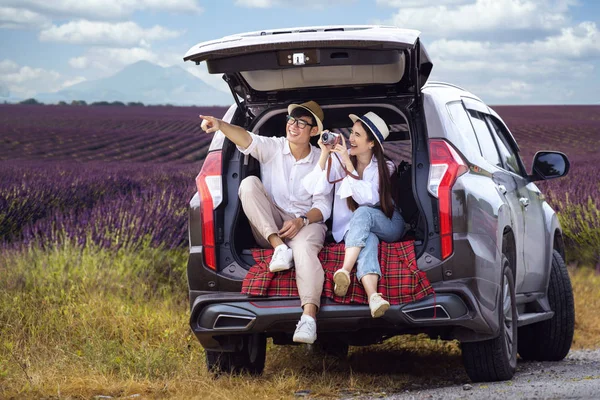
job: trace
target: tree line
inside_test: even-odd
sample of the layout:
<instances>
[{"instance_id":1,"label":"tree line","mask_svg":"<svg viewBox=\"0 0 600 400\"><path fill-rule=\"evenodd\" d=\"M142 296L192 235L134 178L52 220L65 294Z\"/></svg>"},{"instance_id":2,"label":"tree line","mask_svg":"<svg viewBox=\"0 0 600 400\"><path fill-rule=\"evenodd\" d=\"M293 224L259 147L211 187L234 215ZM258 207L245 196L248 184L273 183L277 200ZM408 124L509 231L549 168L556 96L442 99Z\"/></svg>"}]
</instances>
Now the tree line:
<instances>
[{"instance_id":1,"label":"tree line","mask_svg":"<svg viewBox=\"0 0 600 400\"><path fill-rule=\"evenodd\" d=\"M100 101L88 103L83 100L74 100L69 103L63 101L59 101L56 105L63 106L115 106L126 107L124 106L133 107L145 107L144 103L140 102L129 102L125 103L120 101L114 101L110 102L106 101ZM19 102L18 104L33 105L43 105L45 104L33 98L30 98ZM171 104L166 104L166 106L171 106Z\"/></svg>"}]
</instances>

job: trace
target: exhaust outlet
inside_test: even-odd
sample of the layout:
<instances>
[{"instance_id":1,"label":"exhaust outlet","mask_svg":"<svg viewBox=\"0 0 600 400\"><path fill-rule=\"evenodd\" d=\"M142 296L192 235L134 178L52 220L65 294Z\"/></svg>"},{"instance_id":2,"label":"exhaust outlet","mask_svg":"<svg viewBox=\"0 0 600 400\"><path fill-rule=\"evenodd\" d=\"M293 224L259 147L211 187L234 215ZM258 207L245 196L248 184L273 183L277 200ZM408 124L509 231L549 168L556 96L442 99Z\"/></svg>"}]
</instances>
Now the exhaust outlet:
<instances>
[{"instance_id":1,"label":"exhaust outlet","mask_svg":"<svg viewBox=\"0 0 600 400\"><path fill-rule=\"evenodd\" d=\"M252 317L236 315L228 314L219 314L216 318L213 325L213 330L228 330L233 329L237 330L244 329L248 329L253 323L256 319L256 317Z\"/></svg>"},{"instance_id":2,"label":"exhaust outlet","mask_svg":"<svg viewBox=\"0 0 600 400\"><path fill-rule=\"evenodd\" d=\"M447 320L451 318L445 308L440 304L438 304L434 306L426 306L419 308L415 308L408 310L401 310L405 315L413 321L438 320Z\"/></svg>"}]
</instances>

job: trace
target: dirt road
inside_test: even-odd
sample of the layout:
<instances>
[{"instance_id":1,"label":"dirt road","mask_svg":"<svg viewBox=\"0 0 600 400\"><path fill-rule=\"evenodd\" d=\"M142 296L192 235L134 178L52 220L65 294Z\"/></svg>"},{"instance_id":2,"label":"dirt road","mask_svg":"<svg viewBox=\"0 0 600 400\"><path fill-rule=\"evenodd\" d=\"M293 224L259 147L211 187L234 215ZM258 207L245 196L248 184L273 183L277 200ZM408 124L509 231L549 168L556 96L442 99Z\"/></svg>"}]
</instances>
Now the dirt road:
<instances>
[{"instance_id":1,"label":"dirt road","mask_svg":"<svg viewBox=\"0 0 600 400\"><path fill-rule=\"evenodd\" d=\"M422 387L402 393L387 395L380 394L376 397L390 400L411 399L467 399L471 400L480 399L490 400L501 399L600 399L600 349L589 351L573 351L562 362L519 362L517 372L512 380L506 382L465 384L442 387Z\"/></svg>"}]
</instances>

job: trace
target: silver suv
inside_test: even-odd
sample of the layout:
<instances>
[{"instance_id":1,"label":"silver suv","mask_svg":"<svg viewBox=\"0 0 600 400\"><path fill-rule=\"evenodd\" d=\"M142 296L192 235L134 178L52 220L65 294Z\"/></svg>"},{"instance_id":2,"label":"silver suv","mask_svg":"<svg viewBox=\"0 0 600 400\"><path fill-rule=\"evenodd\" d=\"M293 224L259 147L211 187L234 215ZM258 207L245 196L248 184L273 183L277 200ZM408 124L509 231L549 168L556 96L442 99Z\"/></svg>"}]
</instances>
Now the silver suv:
<instances>
[{"instance_id":1,"label":"silver suv","mask_svg":"<svg viewBox=\"0 0 600 400\"><path fill-rule=\"evenodd\" d=\"M345 356L349 345L369 345L400 334L417 333L460 341L466 371L473 381L509 380L516 370L517 354L528 360L562 360L571 348L574 326L574 301L566 268L562 232L556 215L534 182L565 176L570 168L565 154L549 151L537 152L529 175L520 157L518 145L500 116L474 95L455 85L427 81L433 66L417 31L377 26L329 26L253 32L201 43L191 48L183 60L207 63L209 73L222 74L235 100L223 119L260 135L283 135L287 104L315 99L324 108L326 128L344 133L349 127L347 115L374 111L391 125L389 154L398 166L397 183L401 188L399 203L410 231L406 234L414 240L419 268L426 273L436 293L415 303L392 306L383 318L372 319L367 305L341 305L324 298L318 317L318 342L325 351ZM240 293L242 281L254 261L249 250L256 246L237 195L239 182L249 175L261 176L257 160L241 154L219 131L213 138L206 159L196 180L198 191L190 201L188 279L192 330L206 350L207 367L216 372L248 371L259 374L264 368L267 337L277 344L292 344L291 337L301 311L298 297L249 297Z\"/></svg>"}]
</instances>

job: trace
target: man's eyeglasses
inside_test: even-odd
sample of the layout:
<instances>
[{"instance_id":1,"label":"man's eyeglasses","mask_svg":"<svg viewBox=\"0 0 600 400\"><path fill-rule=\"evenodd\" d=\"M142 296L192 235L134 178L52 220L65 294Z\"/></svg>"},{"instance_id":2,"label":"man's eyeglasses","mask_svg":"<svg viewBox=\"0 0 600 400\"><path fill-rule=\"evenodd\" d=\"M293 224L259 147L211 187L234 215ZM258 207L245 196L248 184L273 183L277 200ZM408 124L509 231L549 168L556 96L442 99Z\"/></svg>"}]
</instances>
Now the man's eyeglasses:
<instances>
[{"instance_id":1,"label":"man's eyeglasses","mask_svg":"<svg viewBox=\"0 0 600 400\"><path fill-rule=\"evenodd\" d=\"M307 126L314 127L315 125L307 122L303 120L295 118L290 115L286 115L287 123L290 126L295 124L299 127L297 128L303 129Z\"/></svg>"}]
</instances>

